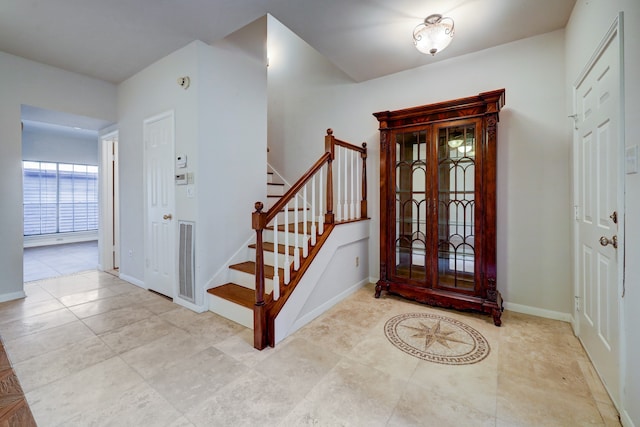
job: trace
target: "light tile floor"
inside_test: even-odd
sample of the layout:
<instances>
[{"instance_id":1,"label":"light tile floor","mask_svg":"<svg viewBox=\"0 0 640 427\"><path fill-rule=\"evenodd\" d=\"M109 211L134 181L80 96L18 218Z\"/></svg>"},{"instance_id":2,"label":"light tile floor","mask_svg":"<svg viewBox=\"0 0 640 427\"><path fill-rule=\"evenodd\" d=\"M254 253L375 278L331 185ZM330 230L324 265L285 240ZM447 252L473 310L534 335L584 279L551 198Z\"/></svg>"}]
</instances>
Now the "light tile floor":
<instances>
[{"instance_id":1,"label":"light tile floor","mask_svg":"<svg viewBox=\"0 0 640 427\"><path fill-rule=\"evenodd\" d=\"M252 348L252 331L209 312L197 314L110 275L94 271L24 284L27 299L0 304L0 333L39 426L440 426L619 426L617 414L569 324L505 311L501 328L494 327L489 317L432 308L387 295L375 300L373 286L367 285L276 346L260 352ZM434 312L463 322L479 331L492 347L489 356L477 364L460 366L441 365L417 359L395 348L384 335L383 324L396 314Z\"/></svg>"},{"instance_id":2,"label":"light tile floor","mask_svg":"<svg viewBox=\"0 0 640 427\"><path fill-rule=\"evenodd\" d=\"M96 269L98 265L98 246L97 241L90 241L86 242L24 248L23 255L24 281L26 282L61 276Z\"/></svg>"}]
</instances>

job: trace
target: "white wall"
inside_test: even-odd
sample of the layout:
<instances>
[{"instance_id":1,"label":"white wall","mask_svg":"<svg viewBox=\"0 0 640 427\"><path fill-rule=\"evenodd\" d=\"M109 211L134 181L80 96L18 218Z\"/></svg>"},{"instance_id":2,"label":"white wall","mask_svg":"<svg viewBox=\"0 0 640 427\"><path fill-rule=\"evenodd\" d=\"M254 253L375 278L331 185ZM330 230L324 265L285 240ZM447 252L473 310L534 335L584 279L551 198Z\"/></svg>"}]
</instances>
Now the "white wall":
<instances>
[{"instance_id":1,"label":"white wall","mask_svg":"<svg viewBox=\"0 0 640 427\"><path fill-rule=\"evenodd\" d=\"M201 290L223 284L209 282L220 269L224 269L229 259L256 232L251 229L251 217L255 201L266 201L267 139L267 93L265 47L266 31L266 19L262 17L231 35L224 40L202 50L200 77L204 85L200 100L200 143L198 149L199 175L196 179L198 190L198 223L200 228L197 239L198 274L206 283L201 284Z\"/></svg>"},{"instance_id":2,"label":"white wall","mask_svg":"<svg viewBox=\"0 0 640 427\"><path fill-rule=\"evenodd\" d=\"M350 78L271 15L268 15L268 29L267 54L269 58L268 77L268 127L269 163L290 183L294 183L324 153L324 137L328 128L337 126L336 113L343 111L350 106L338 104L334 107L327 104L330 94L337 91L339 95L338 102L345 103L343 90L348 90L354 84ZM337 138L345 140L344 127L335 128ZM357 138L354 143L363 141ZM320 97L314 96L317 91Z\"/></svg>"},{"instance_id":3,"label":"white wall","mask_svg":"<svg viewBox=\"0 0 640 427\"><path fill-rule=\"evenodd\" d=\"M196 157L198 128L198 48L202 42L194 42L153 64L122 83L118 87L120 215L120 274L124 278L140 285L144 284L145 240L144 242L145 212L143 121L147 118L171 110L175 111L175 153L186 154L190 164L189 170L197 173ZM177 220L195 220L196 212L195 199L187 199L181 195L181 189L176 189L176 210L173 217ZM177 77L190 76L191 86L187 91L177 84Z\"/></svg>"},{"instance_id":4,"label":"white wall","mask_svg":"<svg viewBox=\"0 0 640 427\"><path fill-rule=\"evenodd\" d=\"M570 101L571 87L620 11L624 11L624 62L625 124L626 146L638 145L639 141L636 136L640 133L640 55L640 3L636 0L578 0L566 29L566 79L567 101ZM622 374L624 383L622 393L622 418L626 425L640 426L640 366L636 363L640 350L640 336L637 332L637 327L640 323L640 273L640 242L637 238L640 234L640 174L626 175L625 184L626 189L625 202L626 215L625 222L625 256L626 260L625 279L626 292L622 308L624 317ZM568 109L572 108L569 102Z\"/></svg>"},{"instance_id":5,"label":"white wall","mask_svg":"<svg viewBox=\"0 0 640 427\"><path fill-rule=\"evenodd\" d=\"M111 84L0 52L0 116L0 193L2 197L3 220L0 224L0 267L3 277L0 283L0 301L17 298L23 295L23 281L22 258L23 245L22 226L22 174L21 165L22 157L21 128L20 124L22 104L96 118L112 122L116 120L116 87Z\"/></svg>"},{"instance_id":6,"label":"white wall","mask_svg":"<svg viewBox=\"0 0 640 427\"><path fill-rule=\"evenodd\" d=\"M187 168L179 172L193 173L193 185L175 186L176 200L175 222L182 220L195 221L196 305L203 306L205 289L217 284L208 283L212 277L251 235L251 215L255 201L266 199L266 67L264 56L265 22L257 21L231 37L212 46L196 41L162 59L119 85L118 90L120 183L121 277L144 286L145 243L144 238L144 148L142 138L143 119L168 110L175 110L175 153L187 156ZM177 85L177 77L190 76L190 87L186 90ZM262 27L262 37L242 37L243 32L260 33Z\"/></svg>"},{"instance_id":7,"label":"white wall","mask_svg":"<svg viewBox=\"0 0 640 427\"><path fill-rule=\"evenodd\" d=\"M78 130L63 126L50 125L42 123L25 122L22 134L22 155L24 160L55 162L94 165L98 165L98 131Z\"/></svg>"},{"instance_id":8,"label":"white wall","mask_svg":"<svg viewBox=\"0 0 640 427\"><path fill-rule=\"evenodd\" d=\"M292 48L295 55L278 55L269 65L269 127L270 163L280 165L284 177L293 183L302 170L301 166L291 167L287 158L271 158L292 148L298 165L310 165L323 151L322 137L327 126L334 129L336 137L355 143L364 140L368 143L369 213L372 219L369 252L370 277L379 278L379 148L378 123L373 116L373 112L403 108L474 95L480 92L502 88L506 88L506 105L500 116L498 163L498 286L508 304L517 309L543 309L547 315L568 319L572 308L572 290L570 277L569 154L571 135L566 125L564 63L564 31L558 31L358 84L349 82L342 74L290 32L280 29L278 40L286 44L278 52ZM292 71L302 67L297 63L308 61L321 76L279 76L272 72L272 66ZM272 30L269 26L269 43L271 47Z\"/></svg>"}]
</instances>

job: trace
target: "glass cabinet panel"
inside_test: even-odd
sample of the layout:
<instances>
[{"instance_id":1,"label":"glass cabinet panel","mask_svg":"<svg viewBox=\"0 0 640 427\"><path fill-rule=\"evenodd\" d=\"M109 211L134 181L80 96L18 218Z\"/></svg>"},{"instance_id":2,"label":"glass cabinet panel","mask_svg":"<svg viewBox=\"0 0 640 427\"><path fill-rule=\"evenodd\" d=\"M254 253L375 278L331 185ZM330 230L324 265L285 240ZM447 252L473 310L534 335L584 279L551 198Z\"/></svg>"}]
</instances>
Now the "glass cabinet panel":
<instances>
[{"instance_id":1,"label":"glass cabinet panel","mask_svg":"<svg viewBox=\"0 0 640 427\"><path fill-rule=\"evenodd\" d=\"M438 206L437 213L438 235L438 286L466 290L474 290L475 248L475 188L476 156L476 130L474 124L461 126L438 128L437 142L438 146Z\"/></svg>"},{"instance_id":2,"label":"glass cabinet panel","mask_svg":"<svg viewBox=\"0 0 640 427\"><path fill-rule=\"evenodd\" d=\"M395 250L396 276L420 281L424 281L426 277L426 256L427 214L428 210L426 189L427 173L427 131L419 131L396 134L395 141L395 206Z\"/></svg>"}]
</instances>

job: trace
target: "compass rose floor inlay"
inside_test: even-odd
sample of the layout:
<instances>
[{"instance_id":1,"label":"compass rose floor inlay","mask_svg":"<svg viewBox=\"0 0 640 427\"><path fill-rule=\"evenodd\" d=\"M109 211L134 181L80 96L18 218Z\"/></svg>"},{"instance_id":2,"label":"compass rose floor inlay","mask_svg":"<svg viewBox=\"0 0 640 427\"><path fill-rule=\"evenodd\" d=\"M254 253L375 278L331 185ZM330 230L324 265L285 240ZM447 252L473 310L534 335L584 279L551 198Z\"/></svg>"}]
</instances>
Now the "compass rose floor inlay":
<instances>
[{"instance_id":1,"label":"compass rose floor inlay","mask_svg":"<svg viewBox=\"0 0 640 427\"><path fill-rule=\"evenodd\" d=\"M415 357L432 362L451 365L473 364L481 361L487 357L490 352L490 346L486 339L475 329L457 320L443 316L425 313L408 313L395 316L387 321L385 325L385 335L392 344L401 350Z\"/></svg>"}]
</instances>

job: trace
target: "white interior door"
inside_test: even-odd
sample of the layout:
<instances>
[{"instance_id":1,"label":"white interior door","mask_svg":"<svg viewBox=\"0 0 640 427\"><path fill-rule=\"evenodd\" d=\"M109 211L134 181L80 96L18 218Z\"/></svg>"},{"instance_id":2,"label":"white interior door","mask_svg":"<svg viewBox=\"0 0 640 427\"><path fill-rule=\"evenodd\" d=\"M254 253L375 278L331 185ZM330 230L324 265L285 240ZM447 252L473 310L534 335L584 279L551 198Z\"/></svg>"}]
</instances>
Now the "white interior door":
<instances>
[{"instance_id":1,"label":"white interior door","mask_svg":"<svg viewBox=\"0 0 640 427\"><path fill-rule=\"evenodd\" d=\"M622 144L619 128L621 118L620 93L620 53L616 27L608 36L594 59L585 70L575 89L576 111L575 154L577 215L576 258L578 335L611 396L614 401L618 402L620 378L619 366L620 346L620 283L621 273L619 268L622 258L622 234L619 229L623 217L622 188L623 182L620 170Z\"/></svg>"},{"instance_id":2,"label":"white interior door","mask_svg":"<svg viewBox=\"0 0 640 427\"><path fill-rule=\"evenodd\" d=\"M101 218L99 232L100 264L103 270L110 271L119 269L119 209L118 202L119 198L118 175L118 157L117 153L118 143L118 133L114 132L101 137L101 147L102 151L101 156L100 188Z\"/></svg>"},{"instance_id":3,"label":"white interior door","mask_svg":"<svg viewBox=\"0 0 640 427\"><path fill-rule=\"evenodd\" d=\"M174 148L174 116L173 111L144 120L144 125L146 197L147 201L146 230L145 283L146 287L169 297L174 297L175 277L175 224L173 217L175 200L174 191L174 170L173 166Z\"/></svg>"}]
</instances>

